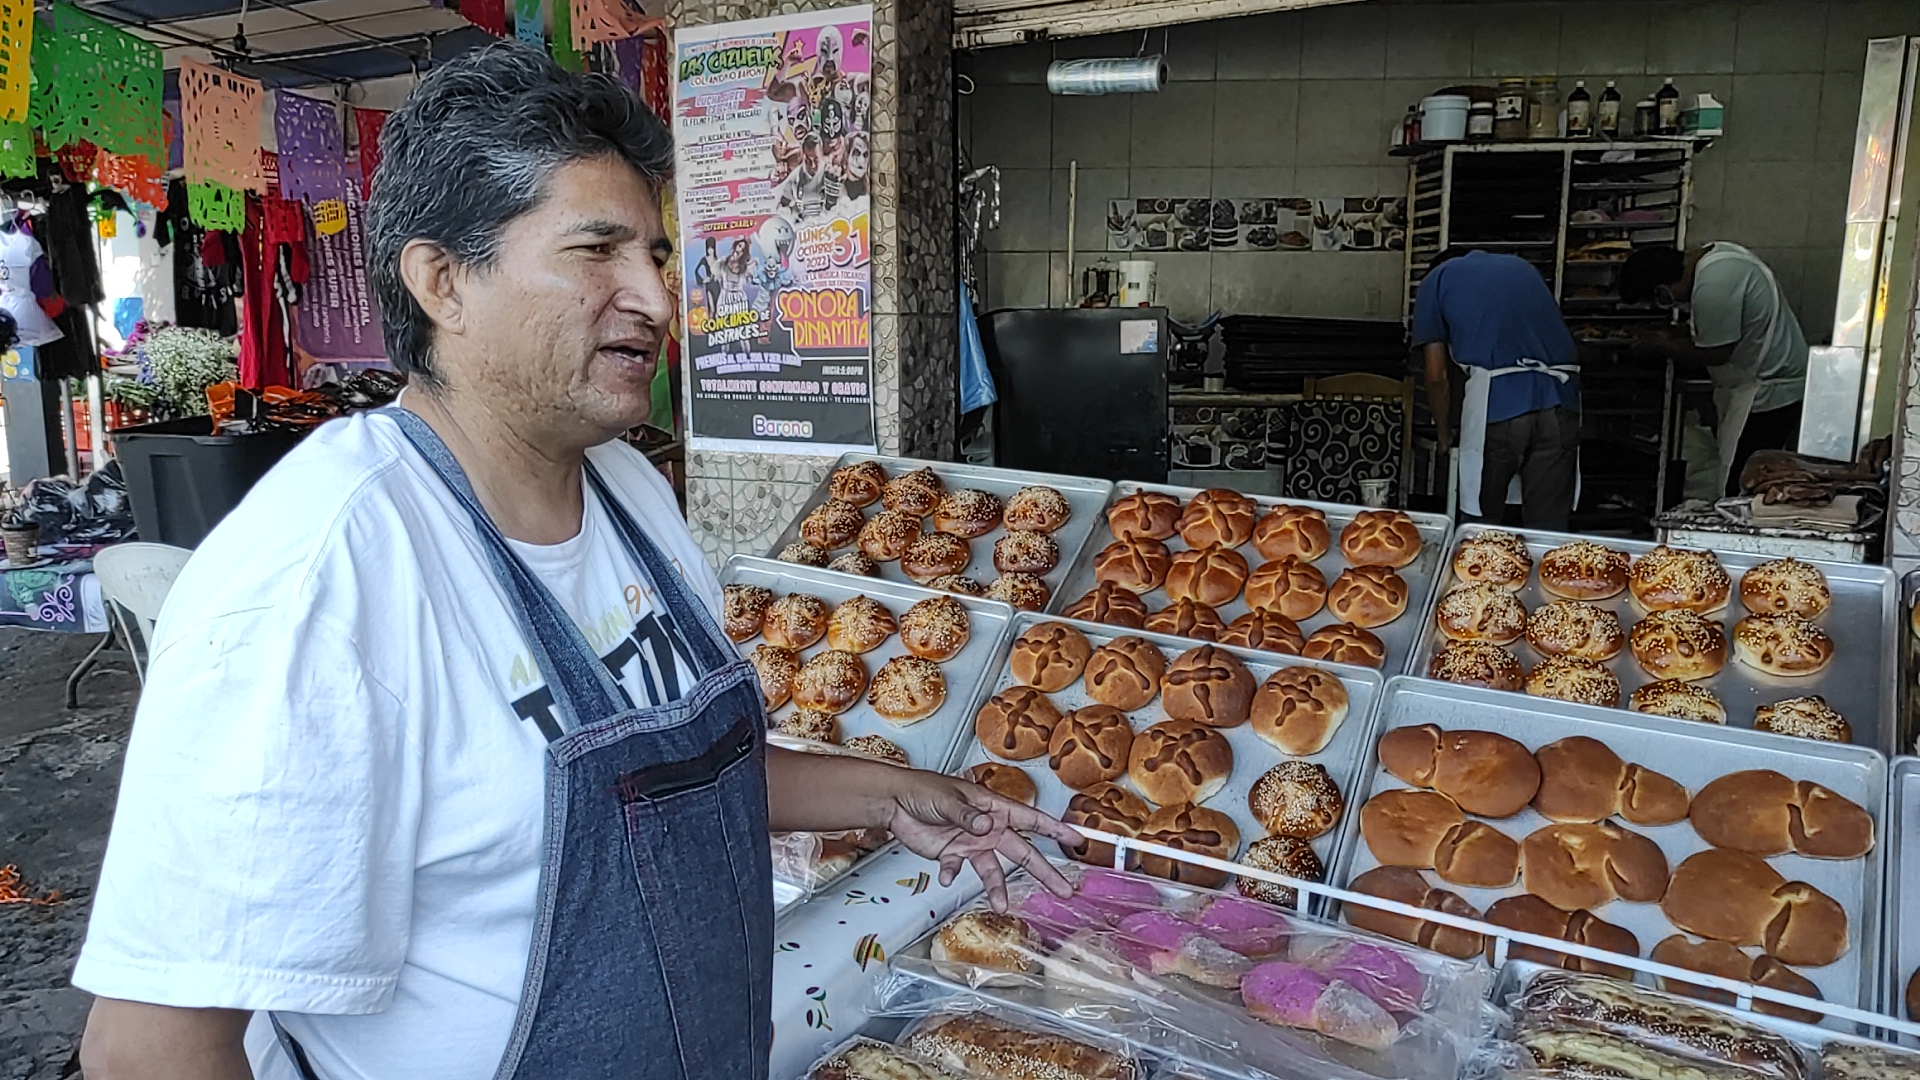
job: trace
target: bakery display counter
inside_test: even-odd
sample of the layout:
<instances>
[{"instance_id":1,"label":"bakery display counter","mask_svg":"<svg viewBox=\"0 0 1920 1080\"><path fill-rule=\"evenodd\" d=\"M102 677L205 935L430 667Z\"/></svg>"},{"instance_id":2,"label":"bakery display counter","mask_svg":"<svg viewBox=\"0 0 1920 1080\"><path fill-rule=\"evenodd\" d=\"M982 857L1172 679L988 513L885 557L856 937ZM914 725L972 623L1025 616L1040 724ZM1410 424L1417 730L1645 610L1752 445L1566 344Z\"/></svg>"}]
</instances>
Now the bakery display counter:
<instances>
[{"instance_id":1,"label":"bakery display counter","mask_svg":"<svg viewBox=\"0 0 1920 1080\"><path fill-rule=\"evenodd\" d=\"M1880 891L1885 852L1887 764L1873 749L1718 729L1707 725L1403 677L1390 681L1383 695L1377 741L1353 800L1332 881L1345 887L1683 967L1702 969L1849 1006L1873 1008L1879 997ZM1463 956L1488 952L1483 941L1429 924L1418 928L1429 946ZM1360 926L1393 935L1409 931L1408 921L1354 908L1345 917ZM1755 966L1754 950L1776 962Z\"/></svg>"},{"instance_id":2,"label":"bakery display counter","mask_svg":"<svg viewBox=\"0 0 1920 1080\"><path fill-rule=\"evenodd\" d=\"M1920 914L1920 839L1920 757L1900 756L1891 763L1886 843L1888 856L1885 905L1887 931L1883 961L1881 1011L1920 1023ZM1920 1037L1909 1037L1906 1044L1920 1047Z\"/></svg>"},{"instance_id":3,"label":"bakery display counter","mask_svg":"<svg viewBox=\"0 0 1920 1080\"><path fill-rule=\"evenodd\" d=\"M1756 727L1894 751L1901 651L1900 593L1887 567L1774 559L1754 554L1669 548L1651 543L1466 525L1458 530L1408 671L1443 679L1650 713L1680 715L1737 728Z\"/></svg>"}]
</instances>

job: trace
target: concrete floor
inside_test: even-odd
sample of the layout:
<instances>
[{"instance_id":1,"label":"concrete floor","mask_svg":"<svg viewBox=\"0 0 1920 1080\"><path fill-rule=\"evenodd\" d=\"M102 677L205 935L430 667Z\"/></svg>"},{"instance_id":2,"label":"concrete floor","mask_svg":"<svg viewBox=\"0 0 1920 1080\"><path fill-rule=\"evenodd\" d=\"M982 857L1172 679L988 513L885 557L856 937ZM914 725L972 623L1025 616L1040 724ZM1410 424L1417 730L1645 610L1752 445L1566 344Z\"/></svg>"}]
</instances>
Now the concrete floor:
<instances>
[{"instance_id":1,"label":"concrete floor","mask_svg":"<svg viewBox=\"0 0 1920 1080\"><path fill-rule=\"evenodd\" d=\"M0 905L0 1080L44 1080L79 1075L74 1054L91 999L67 983L84 931L108 831L138 684L125 653L111 652L81 686L79 710L64 708L65 676L94 643L95 637L0 628L0 866L15 864L35 896L57 889L65 899L53 906Z\"/></svg>"}]
</instances>

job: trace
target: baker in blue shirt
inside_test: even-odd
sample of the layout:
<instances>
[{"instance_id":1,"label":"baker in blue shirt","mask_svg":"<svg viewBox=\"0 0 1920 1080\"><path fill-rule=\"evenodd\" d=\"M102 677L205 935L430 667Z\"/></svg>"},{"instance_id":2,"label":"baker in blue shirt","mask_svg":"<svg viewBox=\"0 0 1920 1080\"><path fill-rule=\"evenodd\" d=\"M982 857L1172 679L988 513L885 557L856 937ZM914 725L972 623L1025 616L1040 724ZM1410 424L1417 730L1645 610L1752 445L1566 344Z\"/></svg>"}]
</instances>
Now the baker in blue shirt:
<instances>
[{"instance_id":1,"label":"baker in blue shirt","mask_svg":"<svg viewBox=\"0 0 1920 1080\"><path fill-rule=\"evenodd\" d=\"M1577 498L1580 413L1576 347L1541 272L1520 257L1455 247L1443 252L1419 287L1413 321L1413 343L1423 349L1427 392L1443 451L1451 447L1449 361L1463 369L1467 379L1459 426L1459 506L1465 518L1498 521L1507 503L1519 502L1525 527L1564 531Z\"/></svg>"}]
</instances>

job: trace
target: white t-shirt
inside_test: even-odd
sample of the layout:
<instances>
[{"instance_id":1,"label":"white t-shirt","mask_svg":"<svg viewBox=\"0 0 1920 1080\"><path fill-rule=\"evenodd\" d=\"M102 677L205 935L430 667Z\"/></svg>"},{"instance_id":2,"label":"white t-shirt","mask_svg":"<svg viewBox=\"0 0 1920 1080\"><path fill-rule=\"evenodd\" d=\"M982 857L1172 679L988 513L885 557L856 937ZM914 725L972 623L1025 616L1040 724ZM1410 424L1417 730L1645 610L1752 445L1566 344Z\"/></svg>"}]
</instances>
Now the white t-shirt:
<instances>
[{"instance_id":1,"label":"white t-shirt","mask_svg":"<svg viewBox=\"0 0 1920 1080\"><path fill-rule=\"evenodd\" d=\"M97 995L160 1004L276 1011L326 1080L490 1078L502 1056L522 989L540 868L546 738L540 726L546 690L465 512L388 416L361 415L324 425L268 474L204 542L175 583L158 624L101 879L74 984ZM642 705L662 700L655 599L590 489L581 533L562 544L516 548ZM716 612L720 586L682 523L667 483L635 450L614 442L588 454L625 506ZM291 1080L296 1074L259 1014L247 1035L256 1078ZM681 693L693 680L690 662L673 660Z\"/></svg>"}]
</instances>

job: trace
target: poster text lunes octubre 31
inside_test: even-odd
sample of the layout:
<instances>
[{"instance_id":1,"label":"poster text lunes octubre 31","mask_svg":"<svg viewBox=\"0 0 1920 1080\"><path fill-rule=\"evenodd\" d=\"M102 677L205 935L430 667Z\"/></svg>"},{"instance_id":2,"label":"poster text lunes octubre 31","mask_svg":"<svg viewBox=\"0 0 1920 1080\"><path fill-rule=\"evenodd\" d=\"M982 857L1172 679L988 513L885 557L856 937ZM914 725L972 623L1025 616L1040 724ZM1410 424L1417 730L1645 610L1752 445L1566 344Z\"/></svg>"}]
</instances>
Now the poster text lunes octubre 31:
<instances>
[{"instance_id":1,"label":"poster text lunes octubre 31","mask_svg":"<svg viewBox=\"0 0 1920 1080\"><path fill-rule=\"evenodd\" d=\"M693 449L829 455L875 448L870 330L871 8L864 6L676 30L675 128L686 355L688 445Z\"/></svg>"}]
</instances>

